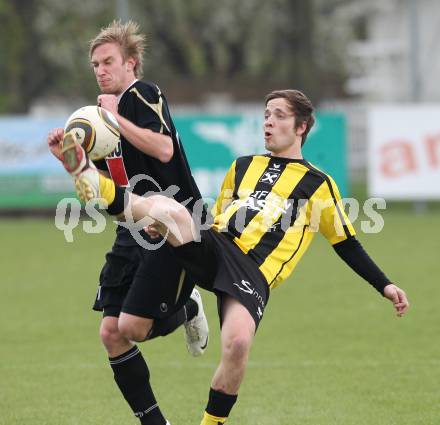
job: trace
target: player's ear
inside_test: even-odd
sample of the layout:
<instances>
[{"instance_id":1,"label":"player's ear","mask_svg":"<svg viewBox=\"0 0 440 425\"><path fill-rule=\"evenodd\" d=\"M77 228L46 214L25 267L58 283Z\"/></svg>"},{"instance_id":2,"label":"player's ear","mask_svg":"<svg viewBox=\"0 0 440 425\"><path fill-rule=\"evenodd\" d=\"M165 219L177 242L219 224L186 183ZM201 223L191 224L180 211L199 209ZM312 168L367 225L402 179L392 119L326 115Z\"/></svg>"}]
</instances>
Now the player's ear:
<instances>
[{"instance_id":1,"label":"player's ear","mask_svg":"<svg viewBox=\"0 0 440 425\"><path fill-rule=\"evenodd\" d=\"M302 136L304 133L307 127L307 123L306 121L302 121L302 123L295 128L295 134L298 136Z\"/></svg>"},{"instance_id":2,"label":"player's ear","mask_svg":"<svg viewBox=\"0 0 440 425\"><path fill-rule=\"evenodd\" d=\"M126 61L126 70L129 72L134 71L135 65L136 65L136 61L133 57L129 57Z\"/></svg>"}]
</instances>

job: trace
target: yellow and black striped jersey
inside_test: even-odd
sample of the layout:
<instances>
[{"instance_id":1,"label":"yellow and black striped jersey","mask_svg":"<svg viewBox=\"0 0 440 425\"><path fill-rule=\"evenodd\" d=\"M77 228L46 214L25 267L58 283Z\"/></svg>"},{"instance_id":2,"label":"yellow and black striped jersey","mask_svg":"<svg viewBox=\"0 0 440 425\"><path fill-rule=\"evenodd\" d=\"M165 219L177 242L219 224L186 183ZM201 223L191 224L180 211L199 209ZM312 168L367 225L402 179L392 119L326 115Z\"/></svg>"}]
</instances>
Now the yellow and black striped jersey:
<instances>
[{"instance_id":1,"label":"yellow and black striped jersey","mask_svg":"<svg viewBox=\"0 0 440 425\"><path fill-rule=\"evenodd\" d=\"M291 274L312 240L316 232L320 231L333 245L355 235L354 229L343 209L339 192L333 179L306 161L284 158L273 157L269 155L256 155L237 158L232 164L225 177L220 194L212 210L214 218L213 229L226 235L246 254L256 262L271 289L277 286Z\"/></svg>"}]
</instances>

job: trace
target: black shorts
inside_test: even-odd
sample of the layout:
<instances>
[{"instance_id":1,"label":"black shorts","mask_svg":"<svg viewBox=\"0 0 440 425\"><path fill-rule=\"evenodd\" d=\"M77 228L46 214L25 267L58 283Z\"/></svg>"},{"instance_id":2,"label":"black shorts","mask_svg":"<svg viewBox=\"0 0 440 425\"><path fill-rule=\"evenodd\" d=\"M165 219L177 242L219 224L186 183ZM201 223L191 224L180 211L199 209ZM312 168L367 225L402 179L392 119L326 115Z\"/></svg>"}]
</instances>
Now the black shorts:
<instances>
[{"instance_id":1,"label":"black shorts","mask_svg":"<svg viewBox=\"0 0 440 425\"><path fill-rule=\"evenodd\" d=\"M216 293L218 298L218 313L222 322L221 307L221 295L226 293L241 303L249 312L253 318L257 328L269 298L269 289L266 280L253 260L247 256L230 240L226 236L211 229L201 231L201 241L186 244L173 250L184 268L197 284L206 290Z\"/></svg>"},{"instance_id":2,"label":"black shorts","mask_svg":"<svg viewBox=\"0 0 440 425\"><path fill-rule=\"evenodd\" d=\"M93 309L99 311L104 311L104 316L113 316L118 317L121 311L127 313L146 318L158 319L166 317L181 309L188 299L194 287L194 282L186 273L169 248L168 244L164 244L157 250L146 250L139 246L125 246L114 244L111 251L106 254L106 262L100 274L100 282Z\"/></svg>"}]
</instances>

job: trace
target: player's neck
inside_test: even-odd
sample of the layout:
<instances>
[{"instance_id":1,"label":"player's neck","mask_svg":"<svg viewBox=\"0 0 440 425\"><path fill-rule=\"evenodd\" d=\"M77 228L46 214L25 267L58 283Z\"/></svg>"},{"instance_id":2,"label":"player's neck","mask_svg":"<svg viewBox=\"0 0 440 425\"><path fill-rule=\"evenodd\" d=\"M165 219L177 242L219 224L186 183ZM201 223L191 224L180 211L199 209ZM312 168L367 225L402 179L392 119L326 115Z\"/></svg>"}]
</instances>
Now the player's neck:
<instances>
[{"instance_id":1,"label":"player's neck","mask_svg":"<svg viewBox=\"0 0 440 425\"><path fill-rule=\"evenodd\" d=\"M291 159L299 160L303 159L303 157L300 143L295 143L295 144L284 150L276 152L271 151L271 156L275 157L279 157Z\"/></svg>"},{"instance_id":2,"label":"player's neck","mask_svg":"<svg viewBox=\"0 0 440 425\"><path fill-rule=\"evenodd\" d=\"M122 89L121 89L119 93L115 94L117 97L119 101L120 99L123 95L138 79L135 77L132 78L134 79L127 80L126 84L124 84Z\"/></svg>"},{"instance_id":3,"label":"player's neck","mask_svg":"<svg viewBox=\"0 0 440 425\"><path fill-rule=\"evenodd\" d=\"M129 79L127 79L125 86L122 92L123 93L137 81L138 80L133 74L133 77Z\"/></svg>"}]
</instances>

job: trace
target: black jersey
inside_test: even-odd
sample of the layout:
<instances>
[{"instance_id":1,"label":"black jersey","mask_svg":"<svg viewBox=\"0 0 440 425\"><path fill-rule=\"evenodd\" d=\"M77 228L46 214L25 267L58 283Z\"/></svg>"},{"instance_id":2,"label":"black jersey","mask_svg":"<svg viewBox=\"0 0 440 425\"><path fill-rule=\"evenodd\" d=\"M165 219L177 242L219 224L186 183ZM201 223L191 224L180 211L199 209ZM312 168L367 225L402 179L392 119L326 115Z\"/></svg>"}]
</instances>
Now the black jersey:
<instances>
[{"instance_id":1,"label":"black jersey","mask_svg":"<svg viewBox=\"0 0 440 425\"><path fill-rule=\"evenodd\" d=\"M174 199L180 203L184 203L191 211L197 200L201 199L200 193L191 173L185 153L171 117L166 99L157 85L141 81L137 81L126 90L119 101L118 113L139 127L148 129L172 137L174 151L173 156L168 163L163 163L157 159L145 154L136 148L121 135L121 140L116 150L104 160L95 162L98 168L109 172L114 182L119 186L125 187L130 186L134 193L142 196L146 193L164 191L171 186L177 186L179 190L174 195ZM118 226L117 233L117 243L124 245L132 245L136 243L127 229ZM149 177L139 177L139 181L133 186L133 177L144 175Z\"/></svg>"}]
</instances>

